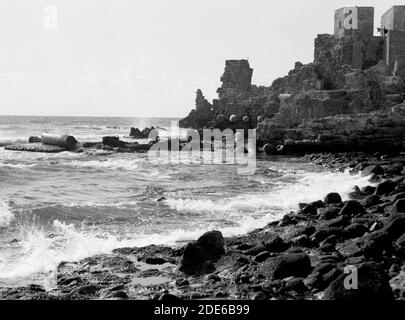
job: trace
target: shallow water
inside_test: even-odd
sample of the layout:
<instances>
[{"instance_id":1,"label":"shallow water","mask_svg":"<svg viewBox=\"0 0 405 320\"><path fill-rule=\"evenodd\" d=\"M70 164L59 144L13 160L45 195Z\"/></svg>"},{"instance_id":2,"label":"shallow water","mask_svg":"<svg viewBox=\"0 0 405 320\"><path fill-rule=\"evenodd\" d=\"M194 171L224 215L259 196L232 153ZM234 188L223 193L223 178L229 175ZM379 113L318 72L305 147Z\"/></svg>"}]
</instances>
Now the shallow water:
<instances>
[{"instance_id":1,"label":"shallow water","mask_svg":"<svg viewBox=\"0 0 405 320\"><path fill-rule=\"evenodd\" d=\"M177 245L182 241L194 239L207 230L219 228L226 236L241 234L262 226L296 208L297 203L318 200L328 192L335 191L346 197L354 185L367 185L367 178L339 172L329 172L321 167L312 165L293 158L262 158L257 160L257 171L252 175L239 175L236 165L209 165L190 161L178 164L148 158L147 154L117 154L96 156L70 153L50 154L13 152L0 148L0 285L19 285L31 282L44 283L61 261L75 261L92 255L111 252L114 248L155 244ZM127 119L122 123L113 119L112 126L121 127L120 137L126 135L134 120ZM31 134L41 131L43 123L36 118L37 124L31 128ZM106 119L97 124L97 118L91 118L91 126L104 128ZM89 129L81 135L99 140L99 133L93 135ZM168 126L169 120L157 124ZM83 119L81 126L85 127L87 119ZM0 133L4 131L4 126L0 124Z\"/></svg>"}]
</instances>

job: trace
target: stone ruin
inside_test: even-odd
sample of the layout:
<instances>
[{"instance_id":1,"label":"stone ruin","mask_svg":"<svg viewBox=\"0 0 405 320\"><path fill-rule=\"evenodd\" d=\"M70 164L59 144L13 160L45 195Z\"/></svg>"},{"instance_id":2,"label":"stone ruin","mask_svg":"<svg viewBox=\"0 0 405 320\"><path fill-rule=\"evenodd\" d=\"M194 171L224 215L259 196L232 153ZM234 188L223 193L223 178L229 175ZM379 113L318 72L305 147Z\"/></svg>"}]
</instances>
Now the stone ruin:
<instances>
[{"instance_id":1,"label":"stone ruin","mask_svg":"<svg viewBox=\"0 0 405 320\"><path fill-rule=\"evenodd\" d=\"M196 107L185 119L180 121L180 127L205 128L227 128L240 129L257 128L259 145L267 143L284 145L286 140L292 146L290 133L308 120L330 117L338 119L340 115L345 115L342 119L356 118L358 114L373 114L374 125L381 123L376 115L380 113L384 116L403 117L403 112L391 113L392 107L404 104L405 96L405 6L394 6L382 16L379 36L374 36L374 7L344 7L335 11L334 34L321 34L316 37L314 44L314 61L308 64L296 63L294 68L284 77L275 80L270 87L251 85L253 71L247 60L226 60L225 71L221 78L222 85L217 91L219 97L210 103L204 97L201 90L197 90ZM318 146L325 146L312 136L303 138L308 146L311 140ZM341 139L339 143L352 143L355 139ZM333 145L334 139L324 140ZM353 126L357 122L348 120ZM340 119L335 125L341 125Z\"/></svg>"}]
</instances>

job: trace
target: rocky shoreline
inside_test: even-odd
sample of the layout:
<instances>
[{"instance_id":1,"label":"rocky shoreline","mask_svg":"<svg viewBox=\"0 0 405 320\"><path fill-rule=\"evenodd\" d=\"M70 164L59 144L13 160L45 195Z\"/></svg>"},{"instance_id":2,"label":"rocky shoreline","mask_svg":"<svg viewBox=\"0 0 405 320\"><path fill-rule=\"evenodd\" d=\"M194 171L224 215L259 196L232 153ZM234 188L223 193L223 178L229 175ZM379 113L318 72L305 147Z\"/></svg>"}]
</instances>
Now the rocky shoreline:
<instances>
[{"instance_id":1,"label":"rocky shoreline","mask_svg":"<svg viewBox=\"0 0 405 320\"><path fill-rule=\"evenodd\" d=\"M241 236L224 238L220 231L208 231L197 240L175 248L153 245L141 248L127 248L115 249L112 253L87 258L77 262L63 262L58 266L54 286L49 290L37 285L14 288L0 288L0 299L158 299L165 300L190 299L308 299L312 300L371 299L405 299L405 153L389 154L344 153L338 154L323 154L307 154L304 159L320 165L370 176L370 185L361 189L354 187L349 200L343 203L339 194L333 193L325 194L325 198L308 204L299 204L299 210L287 214L280 220ZM344 284L348 276L358 277L358 289L345 289Z\"/></svg>"}]
</instances>

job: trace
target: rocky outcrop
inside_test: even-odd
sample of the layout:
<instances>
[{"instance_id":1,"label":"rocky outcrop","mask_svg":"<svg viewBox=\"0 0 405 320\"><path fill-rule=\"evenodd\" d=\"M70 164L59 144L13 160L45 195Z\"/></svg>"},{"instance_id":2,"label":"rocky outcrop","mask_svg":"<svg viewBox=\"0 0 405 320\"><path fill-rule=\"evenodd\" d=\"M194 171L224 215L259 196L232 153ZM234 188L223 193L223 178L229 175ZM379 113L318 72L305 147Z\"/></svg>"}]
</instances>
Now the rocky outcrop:
<instances>
[{"instance_id":1,"label":"rocky outcrop","mask_svg":"<svg viewBox=\"0 0 405 320\"><path fill-rule=\"evenodd\" d=\"M371 150L388 150L401 149L405 148L405 106L392 107L392 111L378 111L367 113L341 114L317 119L310 119L304 120L297 126L293 128L287 128L279 125L270 120L265 121L258 125L258 139L265 141L271 141L275 144L283 145L282 152L299 152L330 151Z\"/></svg>"}]
</instances>

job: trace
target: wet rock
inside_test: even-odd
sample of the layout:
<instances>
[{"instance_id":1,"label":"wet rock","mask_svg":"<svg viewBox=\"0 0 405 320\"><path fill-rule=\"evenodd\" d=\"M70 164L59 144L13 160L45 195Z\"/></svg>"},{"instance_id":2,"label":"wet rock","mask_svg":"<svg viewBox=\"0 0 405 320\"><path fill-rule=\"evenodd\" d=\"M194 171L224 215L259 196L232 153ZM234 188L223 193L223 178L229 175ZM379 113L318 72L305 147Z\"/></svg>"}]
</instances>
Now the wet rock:
<instances>
[{"instance_id":1,"label":"wet rock","mask_svg":"<svg viewBox=\"0 0 405 320\"><path fill-rule=\"evenodd\" d=\"M265 246L267 251L274 252L280 252L286 250L286 249L288 246L280 236L276 235L272 235L271 237L265 240L264 245Z\"/></svg>"},{"instance_id":2,"label":"wet rock","mask_svg":"<svg viewBox=\"0 0 405 320\"><path fill-rule=\"evenodd\" d=\"M351 239L351 238L355 238L363 236L368 230L365 226L359 223L352 223L352 224L348 226L345 228L346 238Z\"/></svg>"},{"instance_id":3,"label":"wet rock","mask_svg":"<svg viewBox=\"0 0 405 320\"><path fill-rule=\"evenodd\" d=\"M389 237L388 233L382 230L380 230L373 233L367 235L363 237L362 242L363 242L362 247L362 251L365 257L370 258L380 257L384 251L390 251L392 248L392 244Z\"/></svg>"},{"instance_id":4,"label":"wet rock","mask_svg":"<svg viewBox=\"0 0 405 320\"><path fill-rule=\"evenodd\" d=\"M181 299L176 296L172 294L167 293L163 293L159 298L159 300L166 302L177 302L181 300Z\"/></svg>"},{"instance_id":5,"label":"wet rock","mask_svg":"<svg viewBox=\"0 0 405 320\"><path fill-rule=\"evenodd\" d=\"M196 242L187 244L184 249L179 268L179 270L187 274L200 274L209 272L212 268L211 262L210 264L207 260L215 259L224 253L224 239L221 232L216 230L207 232L200 237Z\"/></svg>"},{"instance_id":6,"label":"wet rock","mask_svg":"<svg viewBox=\"0 0 405 320\"><path fill-rule=\"evenodd\" d=\"M366 197L362 200L361 199L361 204L365 207L367 208L383 203L383 202L378 195L374 194Z\"/></svg>"},{"instance_id":7,"label":"wet rock","mask_svg":"<svg viewBox=\"0 0 405 320\"><path fill-rule=\"evenodd\" d=\"M393 216L391 220L382 230L387 233L391 240L392 239L398 239L398 237L402 235L405 229L405 214L400 214Z\"/></svg>"},{"instance_id":8,"label":"wet rock","mask_svg":"<svg viewBox=\"0 0 405 320\"><path fill-rule=\"evenodd\" d=\"M403 163L395 163L385 168L385 173L388 175L400 175L404 168L402 164Z\"/></svg>"},{"instance_id":9,"label":"wet rock","mask_svg":"<svg viewBox=\"0 0 405 320\"><path fill-rule=\"evenodd\" d=\"M334 219L332 219L326 222L325 225L326 226L330 228L340 227L344 227L348 225L350 222L350 218L346 215L342 215Z\"/></svg>"},{"instance_id":10,"label":"wet rock","mask_svg":"<svg viewBox=\"0 0 405 320\"><path fill-rule=\"evenodd\" d=\"M356 216L357 215L365 214L366 212L362 205L357 201L355 200L351 200L347 201L341 210L339 214L340 215Z\"/></svg>"},{"instance_id":11,"label":"wet rock","mask_svg":"<svg viewBox=\"0 0 405 320\"><path fill-rule=\"evenodd\" d=\"M334 193L330 193L325 197L324 202L326 204L334 204L342 202L342 200L341 196L337 193L333 192Z\"/></svg>"},{"instance_id":12,"label":"wet rock","mask_svg":"<svg viewBox=\"0 0 405 320\"><path fill-rule=\"evenodd\" d=\"M318 209L319 219L324 220L329 220L333 219L337 217L341 209L340 207L333 206L329 206L327 207Z\"/></svg>"},{"instance_id":13,"label":"wet rock","mask_svg":"<svg viewBox=\"0 0 405 320\"><path fill-rule=\"evenodd\" d=\"M256 246L245 251L244 250L244 254L249 255L257 255L263 252L267 251L267 247L263 244L260 244Z\"/></svg>"},{"instance_id":14,"label":"wet rock","mask_svg":"<svg viewBox=\"0 0 405 320\"><path fill-rule=\"evenodd\" d=\"M312 236L312 238L318 242L318 243L324 240L331 235L342 236L343 232L341 228L331 227L323 226L323 227L316 231Z\"/></svg>"},{"instance_id":15,"label":"wet rock","mask_svg":"<svg viewBox=\"0 0 405 320\"><path fill-rule=\"evenodd\" d=\"M373 174L377 175L381 175L384 174L384 170L381 166L377 164L378 165L371 165L366 167L362 172L362 176L368 176Z\"/></svg>"},{"instance_id":16,"label":"wet rock","mask_svg":"<svg viewBox=\"0 0 405 320\"><path fill-rule=\"evenodd\" d=\"M302 213L306 215L316 215L317 213L317 208L313 205L309 204L307 205L302 209Z\"/></svg>"},{"instance_id":17,"label":"wet rock","mask_svg":"<svg viewBox=\"0 0 405 320\"><path fill-rule=\"evenodd\" d=\"M311 240L307 235L303 234L299 236L292 239L291 238L291 243L296 246L304 247L308 247L308 248L313 246L313 244Z\"/></svg>"},{"instance_id":18,"label":"wet rock","mask_svg":"<svg viewBox=\"0 0 405 320\"><path fill-rule=\"evenodd\" d=\"M259 263L265 261L267 259L271 256L269 252L268 251L264 251L260 253L254 257L254 261L259 262Z\"/></svg>"},{"instance_id":19,"label":"wet rock","mask_svg":"<svg viewBox=\"0 0 405 320\"><path fill-rule=\"evenodd\" d=\"M393 299L393 293L389 283L387 276L380 265L374 262L367 262L360 265L357 270L357 275L358 279L357 284L357 289L351 289L346 285L351 283L346 278L351 275L348 273L341 274L338 278L331 283L325 291L324 298L326 300L363 300L367 299L374 300L389 300Z\"/></svg>"},{"instance_id":20,"label":"wet rock","mask_svg":"<svg viewBox=\"0 0 405 320\"><path fill-rule=\"evenodd\" d=\"M403 199L399 199L394 203L393 208L394 212L397 213L405 213L405 199L401 198Z\"/></svg>"},{"instance_id":21,"label":"wet rock","mask_svg":"<svg viewBox=\"0 0 405 320\"><path fill-rule=\"evenodd\" d=\"M204 234L198 239L196 243L200 247L204 250L206 255L210 257L214 257L220 255L224 253L224 239L222 233L219 231L215 230L213 231L209 231Z\"/></svg>"},{"instance_id":22,"label":"wet rock","mask_svg":"<svg viewBox=\"0 0 405 320\"><path fill-rule=\"evenodd\" d=\"M378 195L387 195L393 191L394 191L397 185L398 184L391 180L387 180L378 184L376 188L375 194Z\"/></svg>"},{"instance_id":23,"label":"wet rock","mask_svg":"<svg viewBox=\"0 0 405 320\"><path fill-rule=\"evenodd\" d=\"M376 187L370 186L366 186L362 188L361 187L361 192L366 195L371 195L375 193Z\"/></svg>"},{"instance_id":24,"label":"wet rock","mask_svg":"<svg viewBox=\"0 0 405 320\"><path fill-rule=\"evenodd\" d=\"M287 253L271 258L267 259L264 263L261 270L264 275L268 278L281 279L292 276L299 277L304 277L308 275L311 271L311 265L310 260L308 255L304 253Z\"/></svg>"},{"instance_id":25,"label":"wet rock","mask_svg":"<svg viewBox=\"0 0 405 320\"><path fill-rule=\"evenodd\" d=\"M166 260L160 257L149 257L145 259L145 263L153 265L159 265L163 264L167 262Z\"/></svg>"}]
</instances>

